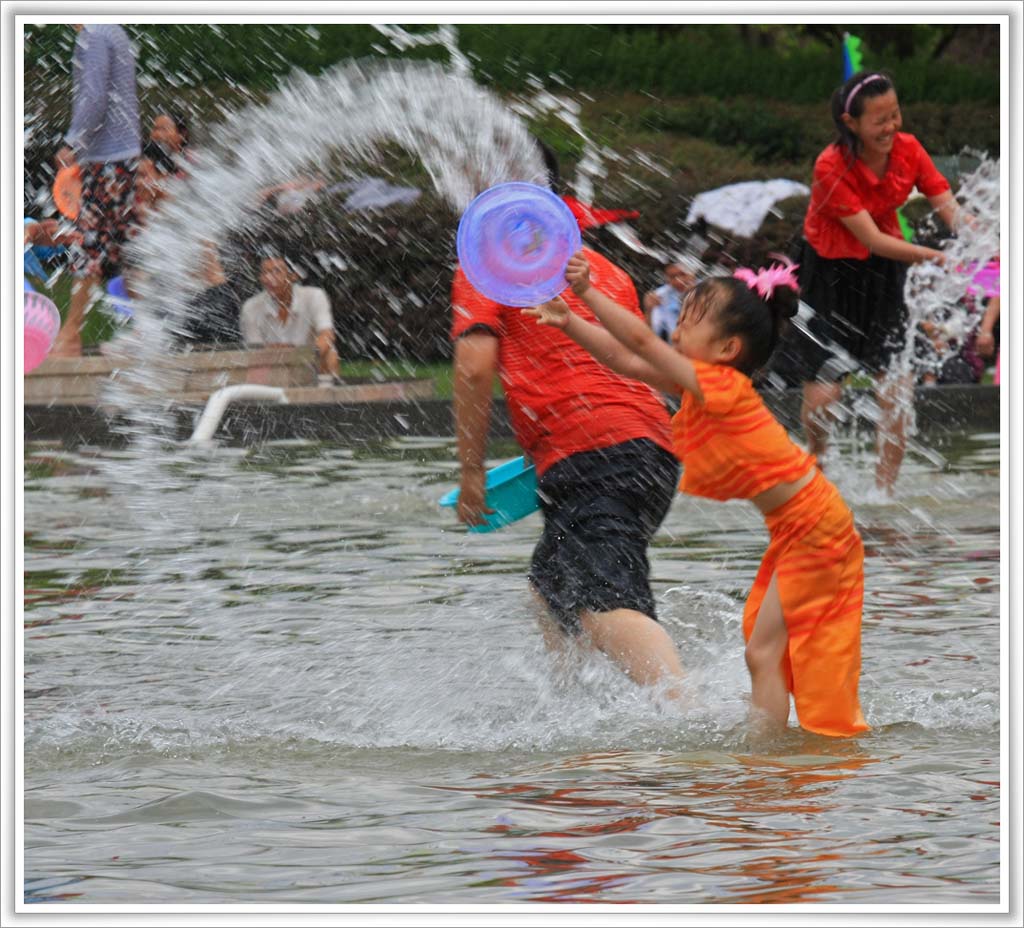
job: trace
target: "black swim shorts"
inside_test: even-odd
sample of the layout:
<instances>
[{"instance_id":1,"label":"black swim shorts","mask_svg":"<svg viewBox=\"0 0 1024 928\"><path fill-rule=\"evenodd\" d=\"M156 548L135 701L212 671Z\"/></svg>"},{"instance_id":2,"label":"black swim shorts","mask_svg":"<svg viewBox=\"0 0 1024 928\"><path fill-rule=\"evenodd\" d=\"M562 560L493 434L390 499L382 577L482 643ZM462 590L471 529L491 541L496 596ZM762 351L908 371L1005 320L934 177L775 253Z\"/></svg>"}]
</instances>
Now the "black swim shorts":
<instances>
[{"instance_id":1,"label":"black swim shorts","mask_svg":"<svg viewBox=\"0 0 1024 928\"><path fill-rule=\"evenodd\" d=\"M544 532L534 552L529 578L565 631L577 635L581 629L579 617L580 611L601 612L622 608L638 611L656 620L655 604L649 581L648 545L667 513L679 482L680 468L675 456L647 439L637 439L599 450L575 454L553 465L539 480L538 494L544 519Z\"/></svg>"}]
</instances>

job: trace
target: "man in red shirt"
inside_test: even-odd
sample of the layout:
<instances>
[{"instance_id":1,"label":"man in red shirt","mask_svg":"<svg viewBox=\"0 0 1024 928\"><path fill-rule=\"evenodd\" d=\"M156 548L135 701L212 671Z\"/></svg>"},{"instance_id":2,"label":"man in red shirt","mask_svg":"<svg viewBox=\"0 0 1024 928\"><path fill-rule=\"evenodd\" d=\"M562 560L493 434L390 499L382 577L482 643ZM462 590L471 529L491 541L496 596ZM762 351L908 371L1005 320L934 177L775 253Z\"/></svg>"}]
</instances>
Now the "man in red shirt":
<instances>
[{"instance_id":1,"label":"man in red shirt","mask_svg":"<svg viewBox=\"0 0 1024 928\"><path fill-rule=\"evenodd\" d=\"M682 677L677 649L657 620L649 579L647 545L669 509L679 478L679 465L671 451L669 416L661 400L649 386L614 374L556 328L539 325L515 307L500 305L477 292L458 268L453 282L454 404L461 482L457 516L469 526L481 523L485 512L485 460L494 375L500 376L516 439L537 468L544 532L531 561L530 580L564 633L580 635L617 662L637 683L654 684ZM634 285L627 274L605 258L588 250L594 286L641 317ZM583 302L568 290L563 296L578 314L599 324ZM557 645L556 626L544 619L545 641Z\"/></svg>"}]
</instances>

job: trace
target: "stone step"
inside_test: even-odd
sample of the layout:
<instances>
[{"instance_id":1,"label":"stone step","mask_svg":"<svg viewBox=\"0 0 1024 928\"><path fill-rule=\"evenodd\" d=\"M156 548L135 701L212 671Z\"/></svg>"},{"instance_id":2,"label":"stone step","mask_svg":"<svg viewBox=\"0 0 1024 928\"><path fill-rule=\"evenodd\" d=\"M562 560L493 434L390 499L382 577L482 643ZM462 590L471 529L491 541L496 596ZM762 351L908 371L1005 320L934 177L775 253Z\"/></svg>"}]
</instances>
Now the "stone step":
<instances>
[{"instance_id":1,"label":"stone step","mask_svg":"<svg viewBox=\"0 0 1024 928\"><path fill-rule=\"evenodd\" d=\"M316 388L317 370L315 354L309 347L214 351L196 351L166 356L151 372L152 386L146 383L151 377L141 377L133 358L112 348L106 354L76 358L49 358L24 377L24 401L26 405L87 405L101 402L109 384L117 381L126 382L144 393L175 399L199 395L204 399L221 387L248 383L289 388Z\"/></svg>"}]
</instances>

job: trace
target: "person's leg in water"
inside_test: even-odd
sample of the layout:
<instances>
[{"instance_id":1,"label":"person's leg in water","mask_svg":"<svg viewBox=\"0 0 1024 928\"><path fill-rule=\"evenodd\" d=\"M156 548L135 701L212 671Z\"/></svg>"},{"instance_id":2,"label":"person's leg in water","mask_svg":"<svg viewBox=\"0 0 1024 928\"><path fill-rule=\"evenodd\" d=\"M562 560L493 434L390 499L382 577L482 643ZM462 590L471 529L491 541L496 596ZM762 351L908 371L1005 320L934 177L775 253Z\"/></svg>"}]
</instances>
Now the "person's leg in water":
<instances>
[{"instance_id":1,"label":"person's leg in water","mask_svg":"<svg viewBox=\"0 0 1024 928\"><path fill-rule=\"evenodd\" d=\"M566 674L573 665L574 652L573 641L561 627L542 596L536 588L531 586L535 617L540 630L545 648L551 657L555 670L560 674Z\"/></svg>"},{"instance_id":2,"label":"person's leg in water","mask_svg":"<svg viewBox=\"0 0 1024 928\"><path fill-rule=\"evenodd\" d=\"M817 381L803 383L803 398L801 410L801 418L809 452L820 459L826 451L833 421L831 407L841 399L843 387L841 383L826 383Z\"/></svg>"},{"instance_id":3,"label":"person's leg in water","mask_svg":"<svg viewBox=\"0 0 1024 928\"><path fill-rule=\"evenodd\" d=\"M541 483L545 528L531 563L531 583L550 609L549 623L540 622L549 649L573 651L572 643L601 650L637 683L660 688L669 680L682 680L681 659L667 631L654 620L656 606L649 582L648 544L671 507L679 477L679 463L670 453L646 439L575 456L554 466ZM673 687L669 695L679 697L678 687ZM569 640L558 643L556 634Z\"/></svg>"},{"instance_id":4,"label":"person's leg in water","mask_svg":"<svg viewBox=\"0 0 1024 928\"><path fill-rule=\"evenodd\" d=\"M618 609L598 613L583 611L579 618L582 643L603 652L636 683L643 686L663 686L669 681L682 681L683 673L680 657L674 643L661 625L646 615L631 609ZM537 620L545 647L552 657L556 668L564 672L571 664L575 639L566 633L552 614L540 593L534 588L532 592ZM664 693L671 699L682 698L678 686L672 684Z\"/></svg>"},{"instance_id":5,"label":"person's leg in water","mask_svg":"<svg viewBox=\"0 0 1024 928\"><path fill-rule=\"evenodd\" d=\"M604 612L583 612L580 616L580 624L588 641L612 660L636 683L643 686L665 687L664 693L666 697L677 700L682 697L680 685L684 676L678 650L664 627L647 615L631 609L616 609Z\"/></svg>"},{"instance_id":6,"label":"person's leg in water","mask_svg":"<svg viewBox=\"0 0 1024 928\"><path fill-rule=\"evenodd\" d=\"M788 632L785 624L777 580L777 573L773 573L757 615L754 628L746 645L745 658L752 684L751 701L753 709L768 719L782 727L787 726L790 710L790 697L783 669L783 660L788 644Z\"/></svg>"},{"instance_id":7,"label":"person's leg in water","mask_svg":"<svg viewBox=\"0 0 1024 928\"><path fill-rule=\"evenodd\" d=\"M876 398L882 414L876 427L878 459L876 471L876 487L891 496L905 455L908 423L913 401L913 375L888 376L883 374L876 378Z\"/></svg>"},{"instance_id":8,"label":"person's leg in water","mask_svg":"<svg viewBox=\"0 0 1024 928\"><path fill-rule=\"evenodd\" d=\"M68 313L50 351L53 357L80 357L82 352L81 329L95 289L101 284L101 278L98 274L73 279Z\"/></svg>"}]
</instances>

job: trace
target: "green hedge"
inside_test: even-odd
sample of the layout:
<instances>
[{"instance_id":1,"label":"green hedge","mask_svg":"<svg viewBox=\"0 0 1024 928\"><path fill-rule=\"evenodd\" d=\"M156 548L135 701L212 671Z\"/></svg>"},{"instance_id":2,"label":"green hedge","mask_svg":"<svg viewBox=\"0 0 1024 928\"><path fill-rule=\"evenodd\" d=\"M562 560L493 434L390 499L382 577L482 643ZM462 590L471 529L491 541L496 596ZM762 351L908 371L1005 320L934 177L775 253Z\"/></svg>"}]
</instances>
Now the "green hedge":
<instances>
[{"instance_id":1,"label":"green hedge","mask_svg":"<svg viewBox=\"0 0 1024 928\"><path fill-rule=\"evenodd\" d=\"M554 87L561 81L574 90L641 91L664 96L702 95L724 99L757 91L766 98L796 102L825 100L842 75L840 50L798 36L799 26L780 34L770 48L743 39L737 25L695 25L682 28L610 25L474 24L458 26L459 48L472 59L477 79L507 90L525 90L532 75ZM173 84L197 85L220 80L260 89L272 88L293 67L316 73L342 60L379 54L445 60L448 52L436 45L396 52L381 33L369 25L160 24L126 26L139 44L142 73ZM999 103L999 62L990 59L973 68L930 58L930 46L922 43L912 58L866 53L867 63L886 67L894 73L903 101L973 102ZM75 36L69 25L26 26L26 67L66 68ZM409 32L433 30L435 26L406 26Z\"/></svg>"},{"instance_id":2,"label":"green hedge","mask_svg":"<svg viewBox=\"0 0 1024 928\"><path fill-rule=\"evenodd\" d=\"M642 107L619 122L642 132L658 132L703 139L739 150L750 157L755 164L810 163L834 135L830 117L824 104L814 109L793 104L766 103L753 98L736 98L727 103L707 97ZM1000 148L1000 122L998 108L964 103L944 105L930 102L911 102L902 106L904 129L917 137L932 154L956 154L967 148L998 155Z\"/></svg>"},{"instance_id":3,"label":"green hedge","mask_svg":"<svg viewBox=\"0 0 1024 928\"><path fill-rule=\"evenodd\" d=\"M684 134L709 140L721 145L736 146L750 155L757 164L783 161L795 161L808 154L804 143L806 121L793 116L774 114L758 100L735 100L725 103L719 100L703 98L677 105L651 106L636 114L636 121L645 128Z\"/></svg>"}]
</instances>

